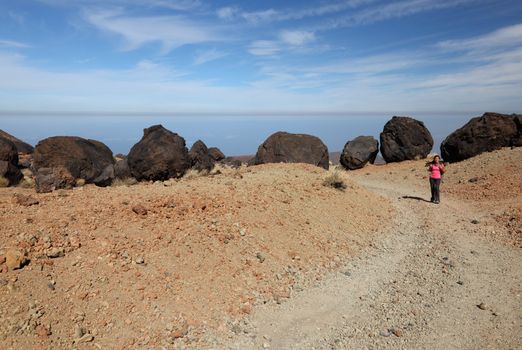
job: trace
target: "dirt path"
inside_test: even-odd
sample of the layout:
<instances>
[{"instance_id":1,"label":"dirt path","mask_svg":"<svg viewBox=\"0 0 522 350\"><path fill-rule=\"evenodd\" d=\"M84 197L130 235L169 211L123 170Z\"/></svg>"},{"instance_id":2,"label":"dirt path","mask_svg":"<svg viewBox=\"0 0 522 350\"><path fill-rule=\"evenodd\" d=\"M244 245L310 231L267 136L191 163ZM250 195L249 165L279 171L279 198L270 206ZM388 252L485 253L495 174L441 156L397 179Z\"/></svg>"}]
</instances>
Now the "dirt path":
<instances>
[{"instance_id":1,"label":"dirt path","mask_svg":"<svg viewBox=\"0 0 522 350\"><path fill-rule=\"evenodd\" d=\"M270 305L258 308L249 320L237 327L238 336L233 338L227 347L233 349L455 349L522 349L522 254L519 249L486 240L473 234L477 224L471 223L475 214L473 208L453 199L443 198L443 204L434 205L421 199L427 197L426 188L403 188L387 183L385 175L375 178L360 173L355 177L358 183L392 200L397 210L397 216L389 232L379 237L371 247L355 258L346 267L317 286L295 294L291 299L280 305Z\"/></svg>"}]
</instances>

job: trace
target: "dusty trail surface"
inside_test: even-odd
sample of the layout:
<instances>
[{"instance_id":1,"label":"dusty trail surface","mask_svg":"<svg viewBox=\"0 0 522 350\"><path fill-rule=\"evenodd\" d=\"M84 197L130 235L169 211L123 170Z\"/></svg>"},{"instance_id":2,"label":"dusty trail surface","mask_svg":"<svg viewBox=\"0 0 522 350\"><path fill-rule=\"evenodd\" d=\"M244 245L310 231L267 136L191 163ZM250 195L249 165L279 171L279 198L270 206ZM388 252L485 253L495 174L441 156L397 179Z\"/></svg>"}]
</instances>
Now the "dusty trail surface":
<instances>
[{"instance_id":1,"label":"dusty trail surface","mask_svg":"<svg viewBox=\"0 0 522 350\"><path fill-rule=\"evenodd\" d=\"M488 153L448 167L440 205L430 204L424 160L377 166L336 174L348 186L344 192L327 185L334 172L303 164L274 164L238 169L224 169L209 176L188 176L180 180L104 188L89 186L39 195L32 189L0 187L0 349L433 349L522 349L522 176L518 175L522 157L522 148ZM9 268L14 252L23 252L30 261L19 269Z\"/></svg>"},{"instance_id":2,"label":"dusty trail surface","mask_svg":"<svg viewBox=\"0 0 522 350\"><path fill-rule=\"evenodd\" d=\"M389 223L390 231L378 239L337 273L324 280L320 285L302 292L283 304L259 308L245 325L242 335L228 346L233 349L258 348L293 349L522 349L522 256L519 244L520 240L519 219L511 215L508 226L498 219L499 197L509 204L502 213L509 216L514 203L520 203L520 179L507 179L508 175L500 169L520 160L520 153L506 150L482 156L482 159L469 161L489 165L489 169L496 168L500 181L476 185L477 180L468 181L469 164L451 166L448 176L453 176L447 183L442 204L435 205L427 201L429 194L420 161L359 171L354 177L357 183L390 200L396 208L397 216ZM458 187L474 186L472 195ZM489 191L496 186L497 191ZM475 202L479 196L481 203Z\"/></svg>"}]
</instances>

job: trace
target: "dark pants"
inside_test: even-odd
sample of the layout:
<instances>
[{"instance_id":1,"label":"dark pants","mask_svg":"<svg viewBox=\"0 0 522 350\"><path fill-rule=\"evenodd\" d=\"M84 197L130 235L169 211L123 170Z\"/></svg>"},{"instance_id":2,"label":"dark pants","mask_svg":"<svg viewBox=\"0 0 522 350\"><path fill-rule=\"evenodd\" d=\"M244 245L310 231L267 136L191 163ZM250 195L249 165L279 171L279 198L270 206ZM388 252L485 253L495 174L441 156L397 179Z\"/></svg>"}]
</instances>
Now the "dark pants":
<instances>
[{"instance_id":1,"label":"dark pants","mask_svg":"<svg viewBox=\"0 0 522 350\"><path fill-rule=\"evenodd\" d=\"M431 197L431 201L434 202L439 202L440 200L440 187L441 179L436 179L430 178Z\"/></svg>"}]
</instances>

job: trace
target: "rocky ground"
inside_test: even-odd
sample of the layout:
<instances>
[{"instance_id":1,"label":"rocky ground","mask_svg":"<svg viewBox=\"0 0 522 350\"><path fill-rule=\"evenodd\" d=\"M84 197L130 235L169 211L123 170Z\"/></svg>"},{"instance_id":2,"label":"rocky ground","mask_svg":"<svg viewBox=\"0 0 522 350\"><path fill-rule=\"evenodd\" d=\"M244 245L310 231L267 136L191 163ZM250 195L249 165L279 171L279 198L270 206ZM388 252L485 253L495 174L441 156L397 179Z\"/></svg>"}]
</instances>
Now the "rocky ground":
<instances>
[{"instance_id":1,"label":"rocky ground","mask_svg":"<svg viewBox=\"0 0 522 350\"><path fill-rule=\"evenodd\" d=\"M504 149L448 166L440 206L430 203L424 160L368 167L339 175L348 187L344 191L324 186L323 181L333 173L308 165L267 165L226 171L214 176L103 189L90 186L40 195L26 189L1 189L2 241L0 251L6 259L0 278L0 344L7 349L34 348L100 348L321 349L519 349L522 345L522 270L520 204L522 200L522 179L516 171L522 160L522 149ZM30 262L21 269L11 270L7 265L24 259L11 253L26 252Z\"/></svg>"},{"instance_id":2,"label":"rocky ground","mask_svg":"<svg viewBox=\"0 0 522 350\"><path fill-rule=\"evenodd\" d=\"M389 220L393 212L390 203L345 178L348 188L344 191L322 185L329 173L312 165L264 165L240 170L224 169L213 176L195 176L194 172L180 180L104 188L89 186L37 195L33 189L9 188L0 190L0 208L2 223L2 261L0 279L0 341L3 349L38 348L153 348L190 346L198 348L215 342L213 332L218 336L233 334L234 327L260 304L280 302L319 280L328 272L335 270L379 232L380 222Z\"/></svg>"}]
</instances>

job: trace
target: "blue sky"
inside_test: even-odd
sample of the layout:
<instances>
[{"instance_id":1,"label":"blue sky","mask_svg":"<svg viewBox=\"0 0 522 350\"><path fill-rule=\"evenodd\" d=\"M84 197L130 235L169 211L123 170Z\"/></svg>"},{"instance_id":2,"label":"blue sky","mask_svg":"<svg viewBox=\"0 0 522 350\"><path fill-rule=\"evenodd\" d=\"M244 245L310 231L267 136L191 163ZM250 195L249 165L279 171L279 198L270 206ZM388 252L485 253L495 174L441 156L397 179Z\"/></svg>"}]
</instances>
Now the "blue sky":
<instances>
[{"instance_id":1,"label":"blue sky","mask_svg":"<svg viewBox=\"0 0 522 350\"><path fill-rule=\"evenodd\" d=\"M1 0L0 6L0 117L6 125L32 139L48 135L43 133L45 123L55 125L57 134L64 116L79 128L76 134L86 133L93 138L102 134L89 120L94 116L112 118L108 125L131 125L122 116L135 116L131 124L139 129L153 122L173 123L173 116L194 116L188 132L209 134L217 140L218 135L205 129L200 115L214 115L224 123L232 123L226 116L243 117L253 122L238 132L248 141L257 123L269 123L266 131L276 129L282 116L288 129L322 130L326 114L330 120L359 120L350 135L363 130L376 119L353 117L372 114L388 117L395 115L456 115L452 126L485 111L522 112L522 1L464 0L413 0L283 1L127 0ZM315 124L301 123L300 115L316 116ZM231 152L240 152L238 144L224 146ZM243 149L249 153L255 147L249 144ZM333 131L340 125L331 121ZM41 114L40 120L28 117Z\"/></svg>"}]
</instances>

